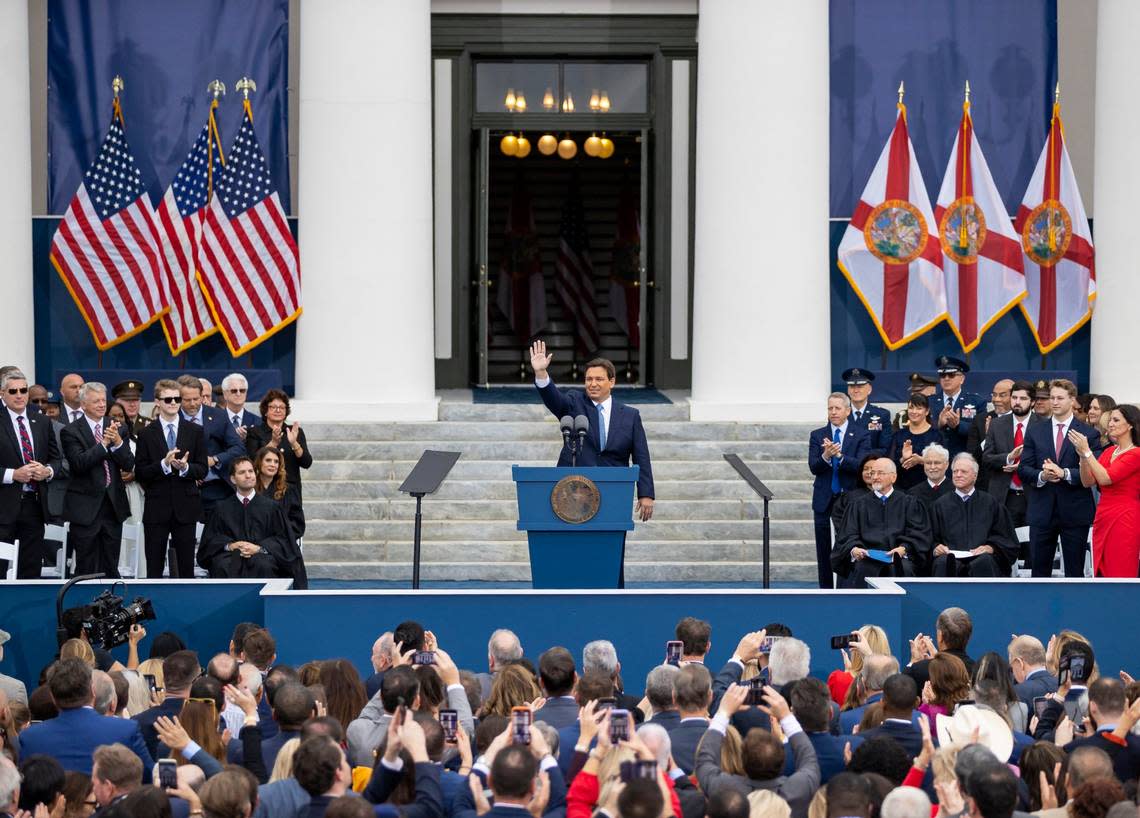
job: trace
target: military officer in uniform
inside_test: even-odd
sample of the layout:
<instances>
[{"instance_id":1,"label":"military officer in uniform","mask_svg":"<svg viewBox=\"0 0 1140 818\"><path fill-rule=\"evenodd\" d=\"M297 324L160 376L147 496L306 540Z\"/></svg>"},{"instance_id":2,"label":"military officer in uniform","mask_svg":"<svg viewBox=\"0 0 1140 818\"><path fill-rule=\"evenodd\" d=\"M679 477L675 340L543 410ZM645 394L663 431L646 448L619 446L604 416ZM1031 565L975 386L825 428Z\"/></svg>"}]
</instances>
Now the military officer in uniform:
<instances>
[{"instance_id":1,"label":"military officer in uniform","mask_svg":"<svg viewBox=\"0 0 1140 818\"><path fill-rule=\"evenodd\" d=\"M1046 379L1040 379L1034 382L1033 405L1033 412L1037 415L1039 419L1049 419L1052 415L1052 410L1050 400L1050 381Z\"/></svg>"},{"instance_id":2,"label":"military officer in uniform","mask_svg":"<svg viewBox=\"0 0 1140 818\"><path fill-rule=\"evenodd\" d=\"M935 364L939 378L939 387L930 400L930 413L935 426L942 431L951 461L958 454L966 451L970 427L978 415L986 413L987 403L981 396L964 390L965 376L970 367L964 362L951 356L943 355L936 359Z\"/></svg>"},{"instance_id":3,"label":"military officer in uniform","mask_svg":"<svg viewBox=\"0 0 1140 818\"><path fill-rule=\"evenodd\" d=\"M868 432L870 440L870 450L882 456L887 454L892 438L890 411L869 403L869 398L875 376L873 372L859 368L851 368L844 371L841 376L847 387L847 393L852 403L850 420L854 425Z\"/></svg>"},{"instance_id":4,"label":"military officer in uniform","mask_svg":"<svg viewBox=\"0 0 1140 818\"><path fill-rule=\"evenodd\" d=\"M918 372L914 372L909 375L908 379L910 383L910 395L920 394L929 397L933 395L937 384L935 380ZM892 425L896 432L909 424L906 406L896 414Z\"/></svg>"},{"instance_id":5,"label":"military officer in uniform","mask_svg":"<svg viewBox=\"0 0 1140 818\"><path fill-rule=\"evenodd\" d=\"M114 401L122 404L127 415L130 435L136 439L141 431L150 422L150 418L145 417L140 411L140 403L143 386L142 382L135 380L128 380L116 384L112 389L112 397Z\"/></svg>"}]
</instances>

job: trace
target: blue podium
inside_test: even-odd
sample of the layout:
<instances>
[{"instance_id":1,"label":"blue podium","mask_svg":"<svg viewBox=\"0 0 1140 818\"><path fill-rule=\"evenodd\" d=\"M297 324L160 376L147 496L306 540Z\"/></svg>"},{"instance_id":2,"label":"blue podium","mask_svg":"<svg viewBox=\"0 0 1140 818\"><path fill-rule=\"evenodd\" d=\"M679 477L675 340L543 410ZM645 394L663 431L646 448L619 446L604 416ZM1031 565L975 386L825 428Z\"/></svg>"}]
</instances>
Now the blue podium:
<instances>
[{"instance_id":1,"label":"blue podium","mask_svg":"<svg viewBox=\"0 0 1140 818\"><path fill-rule=\"evenodd\" d=\"M522 467L514 465L511 474L516 484L519 513L518 530L527 531L533 588L538 589L563 588L618 588L622 570L626 532L633 529L633 500L640 467Z\"/></svg>"}]
</instances>

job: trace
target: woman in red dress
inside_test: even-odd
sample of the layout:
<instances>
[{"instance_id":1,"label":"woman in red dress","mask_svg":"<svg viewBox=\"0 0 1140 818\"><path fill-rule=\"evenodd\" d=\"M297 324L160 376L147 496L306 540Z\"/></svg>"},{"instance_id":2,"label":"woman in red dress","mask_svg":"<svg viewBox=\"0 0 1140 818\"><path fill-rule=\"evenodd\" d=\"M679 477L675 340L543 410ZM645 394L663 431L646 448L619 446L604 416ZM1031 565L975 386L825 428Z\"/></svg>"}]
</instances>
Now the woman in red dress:
<instances>
[{"instance_id":1,"label":"woman in red dress","mask_svg":"<svg viewBox=\"0 0 1140 818\"><path fill-rule=\"evenodd\" d=\"M1092 531L1093 574L1098 577L1136 578L1140 567L1140 440L1140 409L1130 405L1121 405L1111 411L1107 426L1108 436L1115 445L1106 447L1098 460L1091 451L1086 436L1071 430L1068 437L1081 458L1080 474L1082 483L1085 487L1099 486L1101 494Z\"/></svg>"}]
</instances>

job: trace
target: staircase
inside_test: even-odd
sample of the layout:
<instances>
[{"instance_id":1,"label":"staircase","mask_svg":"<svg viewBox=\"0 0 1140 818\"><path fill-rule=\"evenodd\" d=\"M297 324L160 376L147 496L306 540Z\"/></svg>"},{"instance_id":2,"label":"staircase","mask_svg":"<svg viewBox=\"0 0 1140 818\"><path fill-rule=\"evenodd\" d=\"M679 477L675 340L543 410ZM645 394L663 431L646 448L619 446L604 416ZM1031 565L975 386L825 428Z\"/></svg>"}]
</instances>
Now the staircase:
<instances>
[{"instance_id":1,"label":"staircase","mask_svg":"<svg viewBox=\"0 0 1140 818\"><path fill-rule=\"evenodd\" d=\"M361 580L410 580L415 502L396 490L425 448L462 451L462 456L439 492L423 500L422 579L434 581L530 581L526 534L516 530L517 509L511 465L554 465L561 445L557 422L542 406L458 403L445 398L436 423L304 423L315 463L303 476L307 529L303 543L310 577ZM729 451L737 453L776 494L770 506L773 581L812 581L816 574L806 443L810 424L695 423L688 420L688 405L638 404L650 444L657 497L652 521L638 524L627 540L626 575L631 582L759 582L761 573L763 503L721 456Z\"/></svg>"}]
</instances>

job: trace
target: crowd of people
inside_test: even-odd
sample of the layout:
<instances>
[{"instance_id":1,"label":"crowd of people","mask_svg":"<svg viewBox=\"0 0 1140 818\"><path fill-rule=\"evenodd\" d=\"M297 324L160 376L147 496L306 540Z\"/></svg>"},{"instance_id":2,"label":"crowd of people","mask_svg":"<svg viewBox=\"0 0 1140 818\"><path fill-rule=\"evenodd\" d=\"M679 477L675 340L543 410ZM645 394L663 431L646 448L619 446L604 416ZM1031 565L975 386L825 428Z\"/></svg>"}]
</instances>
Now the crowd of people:
<instances>
[{"instance_id":1,"label":"crowd of people","mask_svg":"<svg viewBox=\"0 0 1140 818\"><path fill-rule=\"evenodd\" d=\"M931 636L916 634L906 656L893 656L884 629L871 623L851 632L835 668L813 677L811 650L782 622L743 635L717 672L711 671L712 628L690 616L677 623L663 663L649 670L640 694L623 677L616 647L604 639L585 645L580 662L566 647L545 647L532 661L515 633L500 628L489 636L486 669L460 670L434 632L415 621L404 621L372 643L372 675L364 680L347 659L315 660L294 667L277 661L274 637L256 623L238 623L228 644L191 649L173 632L154 638L150 658L140 663L135 641L126 667L73 639L41 673L31 693L0 676L0 815L39 818L205 816L209 818L402 816L406 818L589 818L1011 818L1031 813L1042 818L1135 818L1140 754L1140 683L1098 665L1092 642L1069 629L1042 641L1030 634L1014 635L1008 644L977 646L969 613L951 607L939 613Z\"/></svg>"},{"instance_id":2,"label":"crowd of people","mask_svg":"<svg viewBox=\"0 0 1140 818\"><path fill-rule=\"evenodd\" d=\"M151 418L141 412L143 383L129 379L111 388L70 373L62 379L58 394L28 380L19 367L0 367L0 397L6 410L8 435L0 435L0 542L19 543L16 578L39 579L44 565L56 565L60 542L45 541L45 524L67 525L65 564L68 573L119 576L124 523L142 526L138 576L193 578L196 565L217 578L289 577L298 590L308 586L300 545L305 529L301 472L314 462L301 425L287 423L291 401L283 390L269 389L259 402L259 415L247 410L248 382L240 373L227 376L216 390L207 380L190 375L155 382ZM0 577L4 577L8 563L0 560Z\"/></svg>"},{"instance_id":3,"label":"crowd of people","mask_svg":"<svg viewBox=\"0 0 1140 818\"><path fill-rule=\"evenodd\" d=\"M939 385L915 373L906 410L892 422L890 412L869 402L875 373L853 367L842 374L848 391L831 393L827 402L828 425L811 432L807 462L814 479L812 499L819 587L863 587L870 576L1009 577L1023 558L1034 577L1051 577L1059 542L1065 577L1084 577L1091 530L1091 572L1093 576L1136 578L1140 568L1140 410L1104 395L1078 394L1077 387L1067 379L1031 382L1001 379L993 387L989 400L965 390L967 363L946 355L936 360Z\"/></svg>"}]
</instances>

